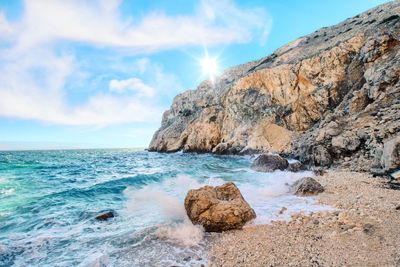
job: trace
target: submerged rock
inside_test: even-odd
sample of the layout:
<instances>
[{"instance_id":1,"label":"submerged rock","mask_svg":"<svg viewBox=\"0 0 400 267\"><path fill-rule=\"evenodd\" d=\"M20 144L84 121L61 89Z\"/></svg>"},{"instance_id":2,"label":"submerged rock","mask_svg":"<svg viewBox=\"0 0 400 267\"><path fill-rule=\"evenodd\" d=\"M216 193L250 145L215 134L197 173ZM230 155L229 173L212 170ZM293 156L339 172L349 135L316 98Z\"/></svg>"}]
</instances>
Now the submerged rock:
<instances>
[{"instance_id":1,"label":"submerged rock","mask_svg":"<svg viewBox=\"0 0 400 267\"><path fill-rule=\"evenodd\" d=\"M275 155L263 154L259 156L255 159L255 160L251 166L251 169L261 172L271 172L275 170L284 170L288 168L289 164L287 160L278 155Z\"/></svg>"},{"instance_id":2,"label":"submerged rock","mask_svg":"<svg viewBox=\"0 0 400 267\"><path fill-rule=\"evenodd\" d=\"M95 219L101 221L105 221L111 218L114 218L115 217L115 213L112 211L107 211L109 212L105 212L100 214L95 217Z\"/></svg>"},{"instance_id":3,"label":"submerged rock","mask_svg":"<svg viewBox=\"0 0 400 267\"><path fill-rule=\"evenodd\" d=\"M292 186L292 191L295 195L304 196L316 195L324 191L324 189L322 185L317 181L313 178L309 177L305 177L295 182Z\"/></svg>"},{"instance_id":4,"label":"submerged rock","mask_svg":"<svg viewBox=\"0 0 400 267\"><path fill-rule=\"evenodd\" d=\"M214 187L210 186L205 186L198 189L190 190L186 195L184 203L187 215L193 223L202 225L207 232L218 232L235 229L241 229L245 223L257 217L254 211L244 199L241 193L234 183L230 182L223 185Z\"/></svg>"}]
</instances>

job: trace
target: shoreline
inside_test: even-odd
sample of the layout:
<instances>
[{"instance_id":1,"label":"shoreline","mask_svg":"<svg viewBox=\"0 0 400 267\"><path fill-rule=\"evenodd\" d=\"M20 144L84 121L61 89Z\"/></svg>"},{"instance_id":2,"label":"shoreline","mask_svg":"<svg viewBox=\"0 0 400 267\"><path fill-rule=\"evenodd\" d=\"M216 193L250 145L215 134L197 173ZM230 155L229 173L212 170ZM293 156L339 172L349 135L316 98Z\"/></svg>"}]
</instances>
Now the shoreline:
<instances>
[{"instance_id":1,"label":"shoreline","mask_svg":"<svg viewBox=\"0 0 400 267\"><path fill-rule=\"evenodd\" d=\"M290 221L275 221L270 224L246 226L242 229L213 235L208 254L208 266L400 266L400 225L400 191L384 188L387 179L375 177L368 173L341 171L330 171L321 176L314 177L325 187L325 192L318 195L316 204L329 205L337 210L331 212L327 211L308 214L300 213L292 214Z\"/></svg>"}]
</instances>

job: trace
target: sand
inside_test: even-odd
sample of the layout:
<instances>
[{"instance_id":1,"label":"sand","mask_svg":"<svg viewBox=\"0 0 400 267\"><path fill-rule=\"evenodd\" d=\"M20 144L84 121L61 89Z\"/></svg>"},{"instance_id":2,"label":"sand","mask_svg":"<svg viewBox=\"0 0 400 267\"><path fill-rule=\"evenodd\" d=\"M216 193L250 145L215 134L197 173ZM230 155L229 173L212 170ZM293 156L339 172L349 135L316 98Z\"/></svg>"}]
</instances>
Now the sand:
<instances>
[{"instance_id":1,"label":"sand","mask_svg":"<svg viewBox=\"0 0 400 267\"><path fill-rule=\"evenodd\" d=\"M327 211L306 215L302 213L292 214L291 221L276 221L269 225L248 226L241 230L227 232L213 235L208 255L208 266L215 266L377 266L400 266L400 190L385 189L386 180L382 178L375 178L365 173L337 172L331 171L324 175L314 177L325 187L325 191L318 196L318 202L335 207L335 211Z\"/></svg>"}]
</instances>

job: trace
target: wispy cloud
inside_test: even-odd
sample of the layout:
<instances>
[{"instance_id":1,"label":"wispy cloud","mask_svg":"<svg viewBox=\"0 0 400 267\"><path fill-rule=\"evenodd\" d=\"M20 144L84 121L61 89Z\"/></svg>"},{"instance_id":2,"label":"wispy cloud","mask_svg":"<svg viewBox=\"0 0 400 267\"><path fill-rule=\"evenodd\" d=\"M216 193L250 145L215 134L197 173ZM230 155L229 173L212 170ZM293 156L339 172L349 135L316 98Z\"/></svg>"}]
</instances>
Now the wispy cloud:
<instances>
[{"instance_id":1,"label":"wispy cloud","mask_svg":"<svg viewBox=\"0 0 400 267\"><path fill-rule=\"evenodd\" d=\"M109 86L111 91L113 91L121 93L127 90L130 90L138 93L138 96L142 96L151 97L155 95L155 89L150 86L146 84L140 79L136 77L132 77L124 80L118 80L114 79L110 81Z\"/></svg>"},{"instance_id":2,"label":"wispy cloud","mask_svg":"<svg viewBox=\"0 0 400 267\"><path fill-rule=\"evenodd\" d=\"M117 123L144 122L159 121L163 107L155 99L174 91L169 88L180 86L175 76L166 72L158 65L143 57L136 61L137 75L132 74L123 79L115 77L109 80L109 91L95 90L82 102L76 103L70 101L66 85L73 79L85 77L80 71L80 59L72 45L82 43L92 47L114 49L135 54L148 53L187 46L228 44L250 41L257 32L261 34L269 18L263 9L242 9L229 0L214 1L208 0L201 1L193 14L172 16L161 13L152 13L134 19L119 12L120 1L112 0L85 1L77 0L51 0L31 1L25 0L24 11L20 20L9 22L0 9L0 117L8 117L41 121L49 123L72 125L105 125ZM147 83L138 76L150 71L153 76L152 82ZM70 44L66 49L65 43Z\"/></svg>"},{"instance_id":3,"label":"wispy cloud","mask_svg":"<svg viewBox=\"0 0 400 267\"><path fill-rule=\"evenodd\" d=\"M169 16L160 12L147 14L137 23L130 17L122 17L118 10L120 1L111 0L103 1L90 1L71 0L67 1L55 0L42 0L40 1L25 1L25 14L18 27L24 28L20 34L19 46L28 47L36 44L58 40L67 40L88 43L96 45L122 47L133 51L144 52L164 50L189 45L206 45L225 44L249 41L253 36L255 30L262 31L268 17L263 9L245 9L237 7L232 1L226 0L215 1L207 0L201 1L195 13L191 15Z\"/></svg>"},{"instance_id":4,"label":"wispy cloud","mask_svg":"<svg viewBox=\"0 0 400 267\"><path fill-rule=\"evenodd\" d=\"M0 11L0 40L5 38L9 35L12 34L13 30L12 27L4 15L4 13Z\"/></svg>"}]
</instances>

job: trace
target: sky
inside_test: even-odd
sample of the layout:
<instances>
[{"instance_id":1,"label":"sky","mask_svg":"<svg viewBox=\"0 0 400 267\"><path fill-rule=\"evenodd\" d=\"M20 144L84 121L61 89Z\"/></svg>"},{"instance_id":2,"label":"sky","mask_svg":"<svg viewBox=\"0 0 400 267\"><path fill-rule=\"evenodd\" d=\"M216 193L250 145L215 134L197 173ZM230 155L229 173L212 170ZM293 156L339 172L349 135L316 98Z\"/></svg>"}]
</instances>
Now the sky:
<instances>
[{"instance_id":1,"label":"sky","mask_svg":"<svg viewBox=\"0 0 400 267\"><path fill-rule=\"evenodd\" d=\"M202 0L198 1L180 0L159 1L143 0L30 0L22 1L0 0L0 150L79 148L122 148L147 147L155 130L160 126L162 114L170 105L174 96L188 89L194 89L202 80L211 78L215 73L205 72L204 59L208 54L219 72L228 67L265 57L284 44L326 26L332 25L387 1L381 0L337 0L333 1L313 0Z\"/></svg>"}]
</instances>

